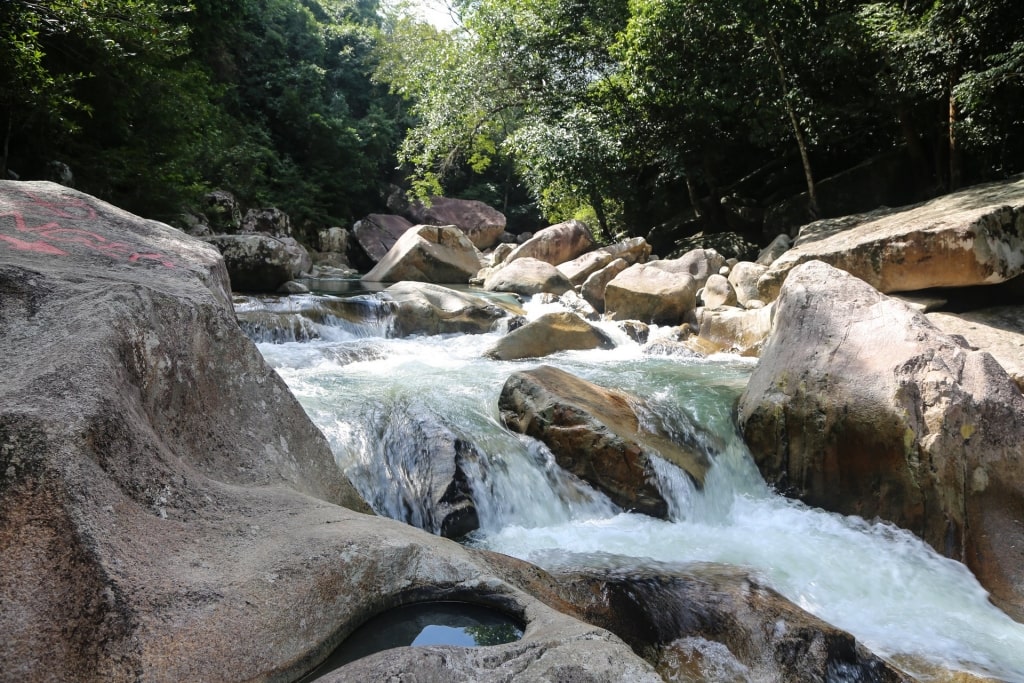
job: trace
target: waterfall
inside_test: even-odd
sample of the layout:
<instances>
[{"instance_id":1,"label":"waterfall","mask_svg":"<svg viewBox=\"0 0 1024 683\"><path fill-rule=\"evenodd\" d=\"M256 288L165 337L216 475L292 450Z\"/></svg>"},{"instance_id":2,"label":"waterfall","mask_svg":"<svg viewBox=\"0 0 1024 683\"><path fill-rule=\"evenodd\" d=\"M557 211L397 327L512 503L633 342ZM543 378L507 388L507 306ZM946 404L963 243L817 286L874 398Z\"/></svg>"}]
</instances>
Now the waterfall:
<instances>
[{"instance_id":1,"label":"waterfall","mask_svg":"<svg viewBox=\"0 0 1024 683\"><path fill-rule=\"evenodd\" d=\"M696 438L693 424L712 434L714 459L702 489L669 462L657 462L653 475L669 504L669 520L622 512L603 495L560 469L543 443L504 429L496 405L503 382L515 371L535 367L540 361L492 361L482 357L500 333L388 338L387 310L359 314L331 299L306 296L240 301L239 318L255 309L298 315L313 322L315 334L282 340L254 335L266 359L275 367L328 438L338 464L377 511L437 532L420 476L428 450L397 423L395 416L412 414L475 448L476 455L459 462L479 516L479 527L464 542L515 556L549 568L587 567L599 562L622 568L715 561L746 567L806 610L851 633L878 654L1006 680L1024 680L1024 629L989 604L986 593L963 565L942 557L910 533L885 524L823 512L776 495L764 484L735 426L733 409L752 368L751 360L728 356L706 358L644 354L641 347L617 333L614 350L563 352L542 360L596 384L642 396L650 410L640 418L675 431L674 439ZM530 316L546 308L527 306Z\"/></svg>"}]
</instances>

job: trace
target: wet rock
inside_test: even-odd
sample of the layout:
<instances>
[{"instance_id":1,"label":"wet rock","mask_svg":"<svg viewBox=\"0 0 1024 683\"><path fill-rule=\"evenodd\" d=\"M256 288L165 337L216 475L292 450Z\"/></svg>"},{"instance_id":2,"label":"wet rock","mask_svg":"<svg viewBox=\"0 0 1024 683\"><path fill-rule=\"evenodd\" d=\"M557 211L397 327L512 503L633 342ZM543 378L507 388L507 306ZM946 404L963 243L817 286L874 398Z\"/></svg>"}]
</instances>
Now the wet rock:
<instances>
[{"instance_id":1,"label":"wet rock","mask_svg":"<svg viewBox=\"0 0 1024 683\"><path fill-rule=\"evenodd\" d=\"M480 253L463 233L453 226L432 226L420 225L406 231L390 250L362 279L371 282L390 282L415 281L442 284L466 284L482 267Z\"/></svg>"},{"instance_id":2,"label":"wet rock","mask_svg":"<svg viewBox=\"0 0 1024 683\"><path fill-rule=\"evenodd\" d=\"M919 535L940 553L965 563L991 593L993 601L1017 619L1024 618L1024 532L1018 522L1024 515L1024 395L990 354L968 349L959 339L943 334L922 315L847 273L815 260L793 269L784 285L776 309L774 327L738 406L743 433L765 478L790 495L828 510L888 520Z\"/></svg>"},{"instance_id":3,"label":"wet rock","mask_svg":"<svg viewBox=\"0 0 1024 683\"><path fill-rule=\"evenodd\" d=\"M587 225L577 220L571 220L542 229L517 247L513 251L506 259L506 263L521 258L534 258L556 266L571 260L592 249L594 245L593 238Z\"/></svg>"},{"instance_id":4,"label":"wet rock","mask_svg":"<svg viewBox=\"0 0 1024 683\"><path fill-rule=\"evenodd\" d=\"M449 198L436 196L430 198L427 205L418 201L413 203L408 210L409 217L414 223L428 225L453 225L463 232L476 247L481 250L489 249L498 244L506 226L506 217L499 211L480 201Z\"/></svg>"},{"instance_id":5,"label":"wet rock","mask_svg":"<svg viewBox=\"0 0 1024 683\"><path fill-rule=\"evenodd\" d=\"M560 466L607 494L612 501L623 508L659 517L667 516L668 507L657 486L652 458L660 457L681 468L700 486L709 465L708 448L696 431L689 433L669 432L665 426L649 419L642 399L622 392L605 389L550 366L541 366L535 369L513 373L504 385L498 402L502 421L509 429L541 440L549 447Z\"/></svg>"},{"instance_id":6,"label":"wet rock","mask_svg":"<svg viewBox=\"0 0 1024 683\"><path fill-rule=\"evenodd\" d=\"M483 288L488 291L509 292L528 297L536 294L547 293L558 295L572 290L572 284L556 267L546 262L528 257L513 260L488 274L484 281Z\"/></svg>"},{"instance_id":7,"label":"wet rock","mask_svg":"<svg viewBox=\"0 0 1024 683\"><path fill-rule=\"evenodd\" d=\"M1024 178L972 187L915 206L820 221L804 226L792 248L775 261L759 282L761 300L773 300L790 271L799 264L814 260L824 261L867 282L883 293L913 291L936 287L976 286L1006 281L1024 272Z\"/></svg>"},{"instance_id":8,"label":"wet rock","mask_svg":"<svg viewBox=\"0 0 1024 683\"><path fill-rule=\"evenodd\" d=\"M375 299L382 298L388 302L393 318L391 333L395 336L401 337L417 334L448 334L452 333L479 334L490 332L496 322L508 316L509 310L483 298L434 284L413 282L398 282L385 290L383 297L371 297Z\"/></svg>"},{"instance_id":9,"label":"wet rock","mask_svg":"<svg viewBox=\"0 0 1024 683\"><path fill-rule=\"evenodd\" d=\"M859 644L853 636L826 623L803 610L743 570L722 565L698 564L676 569L600 570L554 574L561 582L563 597L581 609L586 619L619 635L637 652L644 652L667 681L769 681L783 683L843 680L879 683L910 683L910 679Z\"/></svg>"},{"instance_id":10,"label":"wet rock","mask_svg":"<svg viewBox=\"0 0 1024 683\"><path fill-rule=\"evenodd\" d=\"M679 324L696 306L696 295L699 285L693 277L686 273L678 274L657 265L660 261L646 264L635 264L623 270L606 285L604 292L604 310L614 320L624 320L633 319L648 323L665 324Z\"/></svg>"},{"instance_id":11,"label":"wet rock","mask_svg":"<svg viewBox=\"0 0 1024 683\"><path fill-rule=\"evenodd\" d=\"M584 350L614 347L614 342L602 331L574 313L566 311L545 314L510 332L501 338L495 345L485 352L485 356L498 360L511 360L542 357L565 350Z\"/></svg>"}]
</instances>

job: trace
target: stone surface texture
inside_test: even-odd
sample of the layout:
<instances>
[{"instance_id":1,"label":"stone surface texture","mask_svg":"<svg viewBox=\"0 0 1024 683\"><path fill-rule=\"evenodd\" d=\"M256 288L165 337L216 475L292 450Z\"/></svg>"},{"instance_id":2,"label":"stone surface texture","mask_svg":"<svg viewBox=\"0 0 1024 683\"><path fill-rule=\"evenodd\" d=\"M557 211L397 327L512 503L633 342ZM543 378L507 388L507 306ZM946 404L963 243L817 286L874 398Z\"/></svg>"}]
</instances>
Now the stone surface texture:
<instances>
[{"instance_id":1,"label":"stone surface texture","mask_svg":"<svg viewBox=\"0 0 1024 683\"><path fill-rule=\"evenodd\" d=\"M1024 395L989 353L971 350L960 339L943 334L921 314L854 277L817 260L792 270L777 301L773 330L738 405L741 429L766 480L810 504L838 512L888 520L919 535L941 553L965 563L991 593L993 601L1017 619L1024 618L1024 468Z\"/></svg>"}]
</instances>

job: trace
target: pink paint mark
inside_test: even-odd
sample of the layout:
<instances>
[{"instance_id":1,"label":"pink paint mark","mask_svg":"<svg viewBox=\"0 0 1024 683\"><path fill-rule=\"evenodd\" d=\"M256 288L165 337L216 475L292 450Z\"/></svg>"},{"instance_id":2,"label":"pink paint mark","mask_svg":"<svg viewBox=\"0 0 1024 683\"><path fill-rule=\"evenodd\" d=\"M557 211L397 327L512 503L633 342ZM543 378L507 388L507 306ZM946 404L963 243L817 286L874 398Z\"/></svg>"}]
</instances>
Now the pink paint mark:
<instances>
[{"instance_id":1,"label":"pink paint mark","mask_svg":"<svg viewBox=\"0 0 1024 683\"><path fill-rule=\"evenodd\" d=\"M16 250L29 251L50 255L66 256L68 253L62 250L57 247L42 241L32 242L27 242L14 237L4 235L0 235L0 239L6 242Z\"/></svg>"},{"instance_id":2,"label":"pink paint mark","mask_svg":"<svg viewBox=\"0 0 1024 683\"><path fill-rule=\"evenodd\" d=\"M52 243L77 244L114 258L125 258L132 263L136 263L141 259L157 262L167 268L175 268L173 262L165 255L154 253L141 253L134 250L133 246L123 242L112 241L94 232L75 228L66 228L53 221L30 227L26 223L22 214L15 211L0 213L0 218L9 217L13 218L15 231L36 235L46 241L29 242L13 237L0 235L0 238L17 249L52 255L70 255ZM40 200L29 193L23 192L35 204L67 218L97 218L93 208L81 200L69 200L67 205L58 205ZM73 216L60 207L69 206L85 211L86 215Z\"/></svg>"},{"instance_id":3,"label":"pink paint mark","mask_svg":"<svg viewBox=\"0 0 1024 683\"><path fill-rule=\"evenodd\" d=\"M63 218L82 219L95 219L97 215L95 210L89 203L82 199L72 198L64 198L63 203L59 204L47 201L26 190L21 190L21 193L37 206L41 207L53 214Z\"/></svg>"}]
</instances>

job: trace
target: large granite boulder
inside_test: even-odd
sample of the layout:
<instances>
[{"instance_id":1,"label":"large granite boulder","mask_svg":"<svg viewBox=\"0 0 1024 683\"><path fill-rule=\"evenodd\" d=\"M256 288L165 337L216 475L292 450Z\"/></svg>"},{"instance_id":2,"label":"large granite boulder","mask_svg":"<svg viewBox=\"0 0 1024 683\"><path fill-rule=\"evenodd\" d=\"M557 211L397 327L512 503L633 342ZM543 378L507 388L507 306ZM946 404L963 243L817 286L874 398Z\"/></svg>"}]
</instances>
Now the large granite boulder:
<instances>
[{"instance_id":1,"label":"large granite boulder","mask_svg":"<svg viewBox=\"0 0 1024 683\"><path fill-rule=\"evenodd\" d=\"M413 227L413 223L402 216L391 214L370 214L353 224L352 235L354 239L355 261L368 264L367 268L371 267L385 257L385 256L404 233Z\"/></svg>"},{"instance_id":2,"label":"large granite boulder","mask_svg":"<svg viewBox=\"0 0 1024 683\"><path fill-rule=\"evenodd\" d=\"M580 288L580 295L597 311L603 313L605 309L605 291L607 284L630 265L625 259L617 258L587 277Z\"/></svg>"},{"instance_id":3,"label":"large granite boulder","mask_svg":"<svg viewBox=\"0 0 1024 683\"><path fill-rule=\"evenodd\" d=\"M573 312L563 311L545 314L510 332L499 340L495 345L485 352L485 356L499 360L511 360L542 357L565 350L585 350L614 347L614 343L608 335Z\"/></svg>"},{"instance_id":4,"label":"large granite boulder","mask_svg":"<svg viewBox=\"0 0 1024 683\"><path fill-rule=\"evenodd\" d=\"M530 257L549 263L556 266L576 258L593 248L594 244L592 235L587 225L581 221L570 220L540 230L529 239L517 247L505 259L506 264L516 259Z\"/></svg>"},{"instance_id":5,"label":"large granite boulder","mask_svg":"<svg viewBox=\"0 0 1024 683\"><path fill-rule=\"evenodd\" d=\"M652 261L649 266L671 273L691 276L697 284L698 289L704 286L708 278L714 274L718 274L726 263L726 258L714 250L701 248L691 250L677 258Z\"/></svg>"},{"instance_id":6,"label":"large granite boulder","mask_svg":"<svg viewBox=\"0 0 1024 683\"><path fill-rule=\"evenodd\" d=\"M217 234L233 234L239 230L242 220L242 214L240 205L233 194L224 190L215 190L202 197L201 211L211 231Z\"/></svg>"},{"instance_id":7,"label":"large granite boulder","mask_svg":"<svg viewBox=\"0 0 1024 683\"><path fill-rule=\"evenodd\" d=\"M498 244L506 226L506 217L499 211L480 201L433 196L425 203L416 201L408 209L409 216L414 223L428 225L454 225L462 231L479 250L489 249Z\"/></svg>"},{"instance_id":8,"label":"large granite boulder","mask_svg":"<svg viewBox=\"0 0 1024 683\"><path fill-rule=\"evenodd\" d=\"M556 267L546 262L533 258L527 257L514 260L490 272L485 279L483 285L485 290L490 291L516 293L527 297L542 293L559 295L573 289L573 285Z\"/></svg>"},{"instance_id":9,"label":"large granite boulder","mask_svg":"<svg viewBox=\"0 0 1024 683\"><path fill-rule=\"evenodd\" d=\"M623 270L606 284L604 291L604 310L614 320L637 320L648 323L667 324L679 324L687 313L695 309L697 301L696 297L700 284L688 273L676 273L657 265L658 261L648 264L635 264Z\"/></svg>"},{"instance_id":10,"label":"large granite boulder","mask_svg":"<svg viewBox=\"0 0 1024 683\"><path fill-rule=\"evenodd\" d=\"M735 290L738 303L745 308L753 301L760 301L760 292L758 288L758 282L760 278L767 271L767 267L756 263L742 261L735 264L731 269L728 276L728 280Z\"/></svg>"},{"instance_id":11,"label":"large granite boulder","mask_svg":"<svg viewBox=\"0 0 1024 683\"><path fill-rule=\"evenodd\" d=\"M237 234L233 235L215 235L202 238L221 252L229 276L232 289L238 292L276 292L284 283L297 277L311 268L312 260L307 250L293 238L272 236L263 234Z\"/></svg>"},{"instance_id":12,"label":"large granite boulder","mask_svg":"<svg viewBox=\"0 0 1024 683\"><path fill-rule=\"evenodd\" d=\"M130 215L96 199L54 184L0 182L0 354L0 597L2 678L20 681L286 681L299 679L367 619L401 604L423 600L467 600L500 608L526 624L522 640L485 649L417 648L417 656L443 658L443 671L462 672L448 680L546 680L657 682L660 677L613 634L554 609L574 610L566 601L551 600L534 567L464 547L401 523L356 512L367 508L337 467L327 443L285 385L235 324L223 261L216 250L169 227ZM389 658L375 668L361 663L357 680L384 680ZM335 680L353 680L347 666L331 676Z\"/></svg>"},{"instance_id":13,"label":"large granite boulder","mask_svg":"<svg viewBox=\"0 0 1024 683\"><path fill-rule=\"evenodd\" d=\"M782 491L827 510L888 520L916 533L942 554L964 562L991 593L993 601L1017 619L1024 618L1024 455L1024 395L989 353L969 350L960 339L942 334L921 314L847 273L816 260L794 268L787 279L777 303L774 326L738 407L743 434L765 478Z\"/></svg>"},{"instance_id":14,"label":"large granite boulder","mask_svg":"<svg viewBox=\"0 0 1024 683\"><path fill-rule=\"evenodd\" d=\"M278 237L292 237L292 228L290 218L287 213L276 207L266 207L257 209L250 209L245 213L238 232L245 233L260 233Z\"/></svg>"},{"instance_id":15,"label":"large granite boulder","mask_svg":"<svg viewBox=\"0 0 1024 683\"><path fill-rule=\"evenodd\" d=\"M433 226L421 225L407 230L391 249L362 279L373 282L387 282L416 281L441 284L466 284L482 267L481 254L463 233L454 226Z\"/></svg>"},{"instance_id":16,"label":"large granite boulder","mask_svg":"<svg viewBox=\"0 0 1024 683\"><path fill-rule=\"evenodd\" d=\"M912 291L936 287L956 287L999 283L1024 273L1024 178L1019 177L1011 181L975 186L909 208L882 210L863 215L818 221L803 227L793 247L774 261L759 283L762 301L774 299L787 275L796 266L811 260L823 261L852 274L885 293Z\"/></svg>"},{"instance_id":17,"label":"large granite boulder","mask_svg":"<svg viewBox=\"0 0 1024 683\"><path fill-rule=\"evenodd\" d=\"M696 316L698 338L706 344L702 349L705 353L716 352L728 352L746 356L758 356L771 331L774 311L774 304L765 307L747 310L733 307L726 307L716 310L708 308L698 309Z\"/></svg>"},{"instance_id":18,"label":"large granite boulder","mask_svg":"<svg viewBox=\"0 0 1024 683\"><path fill-rule=\"evenodd\" d=\"M509 429L541 440L548 446L560 466L605 493L620 507L658 517L667 517L669 506L656 485L657 474L652 459L660 457L685 471L698 486L702 485L710 462L708 444L695 428L690 434L670 433L637 416L643 405L642 399L622 392L605 389L551 366L541 366L535 369L513 373L505 382L499 398L499 407L502 421Z\"/></svg>"}]
</instances>

